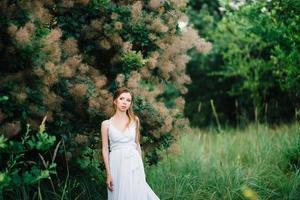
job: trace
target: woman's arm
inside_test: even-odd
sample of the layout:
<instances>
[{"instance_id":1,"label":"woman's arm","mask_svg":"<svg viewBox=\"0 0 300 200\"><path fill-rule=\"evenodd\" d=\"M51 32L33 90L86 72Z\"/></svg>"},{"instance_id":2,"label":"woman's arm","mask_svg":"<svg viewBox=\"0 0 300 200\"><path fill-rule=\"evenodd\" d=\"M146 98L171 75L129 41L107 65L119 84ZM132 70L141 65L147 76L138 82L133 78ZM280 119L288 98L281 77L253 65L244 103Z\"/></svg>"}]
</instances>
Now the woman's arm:
<instances>
[{"instance_id":1,"label":"woman's arm","mask_svg":"<svg viewBox=\"0 0 300 200\"><path fill-rule=\"evenodd\" d=\"M141 138L140 131L140 122L138 117L136 116L137 123L136 132L136 138L135 140L136 144L136 148L138 151L141 157L142 157L142 153L140 143L140 136Z\"/></svg>"},{"instance_id":2,"label":"woman's arm","mask_svg":"<svg viewBox=\"0 0 300 200\"><path fill-rule=\"evenodd\" d=\"M101 128L102 146L102 154L105 166L106 172L106 183L109 190L113 191L113 184L112 177L110 172L109 159L108 139L108 121L106 120L101 123Z\"/></svg>"},{"instance_id":3,"label":"woman's arm","mask_svg":"<svg viewBox=\"0 0 300 200\"><path fill-rule=\"evenodd\" d=\"M142 157L141 146L140 148L140 143L137 143L136 148L138 151L141 157Z\"/></svg>"},{"instance_id":4,"label":"woman's arm","mask_svg":"<svg viewBox=\"0 0 300 200\"><path fill-rule=\"evenodd\" d=\"M112 175L110 174L109 157L108 140L108 129L107 131L108 127L107 122L106 120L101 123L101 130L102 146L102 154L105 166L106 171L106 175L108 176Z\"/></svg>"}]
</instances>

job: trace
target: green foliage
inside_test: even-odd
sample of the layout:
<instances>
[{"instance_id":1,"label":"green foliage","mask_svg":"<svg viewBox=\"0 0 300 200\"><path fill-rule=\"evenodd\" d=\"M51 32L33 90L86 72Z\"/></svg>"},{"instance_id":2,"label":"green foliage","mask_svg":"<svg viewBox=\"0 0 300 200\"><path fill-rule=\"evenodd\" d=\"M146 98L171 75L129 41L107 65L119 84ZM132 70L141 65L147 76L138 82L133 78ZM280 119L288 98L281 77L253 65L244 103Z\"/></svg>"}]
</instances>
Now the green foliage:
<instances>
[{"instance_id":1,"label":"green foliage","mask_svg":"<svg viewBox=\"0 0 300 200\"><path fill-rule=\"evenodd\" d=\"M19 140L13 139L8 139L3 135L0 136L0 157L1 161L0 168L0 190L1 198L9 197L13 192L23 187L28 186L36 186L43 180L51 178L51 174L56 174L56 165L57 165L54 161L55 157L52 158L52 161L46 161L44 157L48 151L52 148L56 140L55 136L50 136L45 130L45 118L41 125L39 130L36 134L32 133L29 125L27 125L27 130L23 137Z\"/></svg>"},{"instance_id":2,"label":"green foliage","mask_svg":"<svg viewBox=\"0 0 300 200\"><path fill-rule=\"evenodd\" d=\"M50 147L52 146L56 139L55 136L50 136L46 134L42 133L38 133L36 137L32 137L28 142L29 147L32 149L42 150L46 150Z\"/></svg>"},{"instance_id":3,"label":"green foliage","mask_svg":"<svg viewBox=\"0 0 300 200\"><path fill-rule=\"evenodd\" d=\"M207 38L211 40L210 34L212 34L217 25L218 21L222 18L222 14L220 10L219 11L220 6L221 6L219 1L199 0L197 1L189 1L189 6L187 12L190 18L191 23L200 31L204 38Z\"/></svg>"},{"instance_id":4,"label":"green foliage","mask_svg":"<svg viewBox=\"0 0 300 200\"><path fill-rule=\"evenodd\" d=\"M6 149L8 145L6 144L7 140L7 139L4 135L0 135L0 149Z\"/></svg>"},{"instance_id":5,"label":"green foliage","mask_svg":"<svg viewBox=\"0 0 300 200\"><path fill-rule=\"evenodd\" d=\"M8 96L0 96L0 102L6 101L10 99L9 98Z\"/></svg>"},{"instance_id":6,"label":"green foliage","mask_svg":"<svg viewBox=\"0 0 300 200\"><path fill-rule=\"evenodd\" d=\"M142 55L140 51L139 52L133 51L124 51L121 55L120 60L122 63L123 70L126 74L126 71L130 72L130 71L139 69L140 68L145 64L145 60L144 60Z\"/></svg>"},{"instance_id":7,"label":"green foliage","mask_svg":"<svg viewBox=\"0 0 300 200\"><path fill-rule=\"evenodd\" d=\"M208 125L212 119L212 112L208 102L212 98L216 103L216 107L222 123L237 124L241 125L245 122L253 120L268 122L274 122L289 121L295 118L295 111L299 106L299 81L296 74L300 73L298 65L299 61L299 47L295 44L299 43L299 26L294 26L299 19L299 2L291 0L271 1L247 2L234 9L228 1L218 7L224 6L225 12L221 15L215 15L221 11L214 5L198 7L196 3L191 4L190 16L195 18L191 21L197 26L202 22L208 25L204 27L199 25L199 28L213 44L213 49L209 55L199 55L193 54L193 59L188 67L193 83L190 87L190 92L187 96L187 101L191 102L186 108L185 113L191 117L192 124L200 126ZM196 109L201 103L201 112L191 112ZM197 9L201 9L200 14L196 14Z\"/></svg>"},{"instance_id":8,"label":"green foliage","mask_svg":"<svg viewBox=\"0 0 300 200\"><path fill-rule=\"evenodd\" d=\"M94 9L100 10L99 9L104 7L104 6L109 4L110 0L92 0L89 2L89 6L90 6Z\"/></svg>"},{"instance_id":9,"label":"green foliage","mask_svg":"<svg viewBox=\"0 0 300 200\"><path fill-rule=\"evenodd\" d=\"M47 170L42 170L38 168L35 166L33 166L30 170L25 172L22 178L23 178L23 184L27 185L31 184L35 184L39 182L37 181L44 179L48 179L50 176L50 174L56 174L56 164L54 163L52 163L48 168Z\"/></svg>"},{"instance_id":10,"label":"green foliage","mask_svg":"<svg viewBox=\"0 0 300 200\"><path fill-rule=\"evenodd\" d=\"M100 163L99 157L100 159L100 154L99 150L96 150L89 147L82 147L80 151L80 157L79 155L76 159L76 163L78 164L78 167L85 171L88 174L95 179L99 180L100 176L98 175L101 174L100 165L101 161Z\"/></svg>"},{"instance_id":11,"label":"green foliage","mask_svg":"<svg viewBox=\"0 0 300 200\"><path fill-rule=\"evenodd\" d=\"M166 82L165 85L165 86L164 90L166 91L164 95L158 96L158 99L163 102L165 102L166 106L166 107L171 108L175 106L175 104L174 99L179 96L179 92L176 89L174 85L170 82Z\"/></svg>"},{"instance_id":12,"label":"green foliage","mask_svg":"<svg viewBox=\"0 0 300 200\"><path fill-rule=\"evenodd\" d=\"M291 170L300 170L300 136L296 138L295 139L291 145L286 149L285 150L284 154L287 159L288 163L286 164L286 168L290 169Z\"/></svg>"},{"instance_id":13,"label":"green foliage","mask_svg":"<svg viewBox=\"0 0 300 200\"><path fill-rule=\"evenodd\" d=\"M7 172L0 172L0 182L1 184L0 187L1 192L3 189L4 188L10 185L11 179Z\"/></svg>"},{"instance_id":14,"label":"green foliage","mask_svg":"<svg viewBox=\"0 0 300 200\"><path fill-rule=\"evenodd\" d=\"M149 38L149 32L147 28L147 24L144 22L140 22L136 24L132 24L130 28L132 37L133 38L135 39L134 44L134 45L139 46L143 49L155 50L156 49L156 45L153 44ZM127 38L129 36L128 34ZM126 35L125 36L126 38Z\"/></svg>"}]
</instances>

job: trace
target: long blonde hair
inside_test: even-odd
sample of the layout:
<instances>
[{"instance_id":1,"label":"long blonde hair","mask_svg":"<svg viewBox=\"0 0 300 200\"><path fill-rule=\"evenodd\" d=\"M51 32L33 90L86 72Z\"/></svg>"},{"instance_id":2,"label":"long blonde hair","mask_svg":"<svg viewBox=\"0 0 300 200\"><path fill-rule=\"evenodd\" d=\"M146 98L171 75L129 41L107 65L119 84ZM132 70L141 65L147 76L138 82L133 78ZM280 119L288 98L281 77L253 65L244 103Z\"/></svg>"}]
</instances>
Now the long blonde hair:
<instances>
[{"instance_id":1,"label":"long blonde hair","mask_svg":"<svg viewBox=\"0 0 300 200\"><path fill-rule=\"evenodd\" d=\"M134 95L132 91L125 87L121 87L116 90L113 95L113 101L114 101L123 93L130 93L131 97L132 97L130 106L126 112L127 115L129 119L129 121L126 125L125 128L127 128L131 123L133 120L137 125L137 130L136 128L137 133L138 141L140 141L140 124L138 120L137 119L137 114L136 116L133 110L134 99ZM116 113L117 109L115 104L113 104L114 111L112 115L112 116Z\"/></svg>"}]
</instances>

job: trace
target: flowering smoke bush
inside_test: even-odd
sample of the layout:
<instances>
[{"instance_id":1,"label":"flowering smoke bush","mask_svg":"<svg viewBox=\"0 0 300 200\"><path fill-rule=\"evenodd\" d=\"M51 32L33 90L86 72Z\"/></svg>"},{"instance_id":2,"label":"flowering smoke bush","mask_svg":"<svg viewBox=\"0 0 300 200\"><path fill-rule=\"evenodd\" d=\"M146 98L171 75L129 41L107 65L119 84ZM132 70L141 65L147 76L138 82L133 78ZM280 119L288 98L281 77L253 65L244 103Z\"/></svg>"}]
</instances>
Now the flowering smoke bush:
<instances>
[{"instance_id":1,"label":"flowering smoke bush","mask_svg":"<svg viewBox=\"0 0 300 200\"><path fill-rule=\"evenodd\" d=\"M0 21L0 61L1 65L0 74L0 95L8 97L9 101L1 102L0 113L1 132L8 137L17 137L22 131L26 122L37 128L42 117L47 115L49 129L68 140L69 144L69 151L76 153L75 149L82 144L96 148L99 142L100 122L110 116L112 112L112 93L117 87L125 86L131 89L136 95L135 111L141 119L143 140L142 141L146 151L151 151L165 143L177 133L180 128L188 125L188 120L183 117L182 113L185 103L182 97L187 91L185 84L191 83L191 79L185 72L185 66L189 59L187 51L193 48L201 53L210 49L210 44L199 38L198 34L191 26L181 30L178 25L178 21L186 18L183 12L187 2L183 0L118 1L100 0L69 0L55 1L51 0L15 1L3 0L0 4L0 10L2 14Z\"/></svg>"}]
</instances>

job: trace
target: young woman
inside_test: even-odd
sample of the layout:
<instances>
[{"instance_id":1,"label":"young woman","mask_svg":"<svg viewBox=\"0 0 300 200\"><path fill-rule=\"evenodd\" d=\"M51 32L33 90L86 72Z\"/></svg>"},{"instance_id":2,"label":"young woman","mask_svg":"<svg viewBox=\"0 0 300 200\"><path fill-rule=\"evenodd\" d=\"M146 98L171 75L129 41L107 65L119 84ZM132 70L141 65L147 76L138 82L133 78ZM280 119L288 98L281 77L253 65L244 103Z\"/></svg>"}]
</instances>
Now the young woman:
<instances>
[{"instance_id":1,"label":"young woman","mask_svg":"<svg viewBox=\"0 0 300 200\"><path fill-rule=\"evenodd\" d=\"M135 115L133 111L134 95L128 88L120 88L115 91L113 99L114 113L110 119L104 120L101 124L102 146L102 155L104 160L105 168L106 168L108 200L159 200L159 199L146 182L140 144L140 131L139 133L140 125L139 118Z\"/></svg>"}]
</instances>

